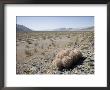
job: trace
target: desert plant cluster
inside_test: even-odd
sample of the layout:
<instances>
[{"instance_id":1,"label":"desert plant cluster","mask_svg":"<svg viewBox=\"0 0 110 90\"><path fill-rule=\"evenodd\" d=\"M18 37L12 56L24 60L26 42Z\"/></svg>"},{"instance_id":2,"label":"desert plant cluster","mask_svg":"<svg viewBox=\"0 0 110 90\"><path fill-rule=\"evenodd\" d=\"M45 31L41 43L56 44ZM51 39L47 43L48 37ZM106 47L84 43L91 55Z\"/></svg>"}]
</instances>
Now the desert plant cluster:
<instances>
[{"instance_id":1,"label":"desert plant cluster","mask_svg":"<svg viewBox=\"0 0 110 90\"><path fill-rule=\"evenodd\" d=\"M71 68L83 58L81 57L83 57L81 52L79 50L75 49L65 49L63 50L62 50L58 53L53 61L53 65L55 66L60 70L64 69L64 68L68 69Z\"/></svg>"},{"instance_id":2,"label":"desert plant cluster","mask_svg":"<svg viewBox=\"0 0 110 90\"><path fill-rule=\"evenodd\" d=\"M93 74L95 73L94 68L94 31L54 31L35 31L37 32L31 31L33 32L17 32L16 35L16 74Z\"/></svg>"}]
</instances>

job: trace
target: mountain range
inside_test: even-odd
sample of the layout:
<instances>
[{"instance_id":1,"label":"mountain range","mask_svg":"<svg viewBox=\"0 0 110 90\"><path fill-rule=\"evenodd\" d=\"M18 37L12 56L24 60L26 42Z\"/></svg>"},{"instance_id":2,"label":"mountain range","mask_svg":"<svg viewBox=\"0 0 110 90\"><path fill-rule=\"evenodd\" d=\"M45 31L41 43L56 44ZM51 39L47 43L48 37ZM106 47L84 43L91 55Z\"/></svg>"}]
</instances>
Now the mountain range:
<instances>
[{"instance_id":1,"label":"mountain range","mask_svg":"<svg viewBox=\"0 0 110 90\"><path fill-rule=\"evenodd\" d=\"M27 27L23 25L16 24L16 31L19 32L31 32L32 30Z\"/></svg>"},{"instance_id":2,"label":"mountain range","mask_svg":"<svg viewBox=\"0 0 110 90\"><path fill-rule=\"evenodd\" d=\"M48 30L36 30L36 31L93 31L94 30L94 26L90 26L90 27L83 27L83 28L56 28L56 29L48 29ZM30 29L31 29L23 25L16 24L16 30L17 32L30 32L33 31L33 30ZM35 30L34 31L35 31Z\"/></svg>"},{"instance_id":3,"label":"mountain range","mask_svg":"<svg viewBox=\"0 0 110 90\"><path fill-rule=\"evenodd\" d=\"M94 26L89 27L79 28L59 28L52 30L55 31L93 31L94 30Z\"/></svg>"}]
</instances>

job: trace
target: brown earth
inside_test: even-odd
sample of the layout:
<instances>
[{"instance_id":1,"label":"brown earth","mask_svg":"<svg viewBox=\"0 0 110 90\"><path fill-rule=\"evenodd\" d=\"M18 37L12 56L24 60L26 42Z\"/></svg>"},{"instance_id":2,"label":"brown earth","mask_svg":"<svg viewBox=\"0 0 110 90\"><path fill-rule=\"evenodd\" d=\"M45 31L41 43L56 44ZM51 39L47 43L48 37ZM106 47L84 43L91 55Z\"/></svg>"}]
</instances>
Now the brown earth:
<instances>
[{"instance_id":1,"label":"brown earth","mask_svg":"<svg viewBox=\"0 0 110 90\"><path fill-rule=\"evenodd\" d=\"M87 31L89 32L84 31L82 32L72 31L70 32L17 32L16 35L16 74L94 74L94 32L92 31ZM58 70L55 66L53 69L52 62L55 58L58 52L67 48L73 48L71 49L77 48L80 50L85 58L84 60L73 67L74 68L68 69Z\"/></svg>"}]
</instances>

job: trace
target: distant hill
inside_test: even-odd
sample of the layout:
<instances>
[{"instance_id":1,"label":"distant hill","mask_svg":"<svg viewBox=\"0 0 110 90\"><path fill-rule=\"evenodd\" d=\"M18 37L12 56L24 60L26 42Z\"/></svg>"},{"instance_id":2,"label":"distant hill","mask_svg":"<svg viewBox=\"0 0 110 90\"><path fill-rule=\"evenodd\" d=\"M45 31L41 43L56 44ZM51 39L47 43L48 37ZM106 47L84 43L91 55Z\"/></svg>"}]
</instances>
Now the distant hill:
<instances>
[{"instance_id":1,"label":"distant hill","mask_svg":"<svg viewBox=\"0 0 110 90\"><path fill-rule=\"evenodd\" d=\"M56 29L52 30L54 31L71 31L73 29L71 28L58 28Z\"/></svg>"},{"instance_id":2,"label":"distant hill","mask_svg":"<svg viewBox=\"0 0 110 90\"><path fill-rule=\"evenodd\" d=\"M38 31L94 31L94 26L89 27L77 28L58 28L54 29L40 30L32 30L29 28L23 25L16 24L16 31L19 32L25 32Z\"/></svg>"},{"instance_id":3,"label":"distant hill","mask_svg":"<svg viewBox=\"0 0 110 90\"><path fill-rule=\"evenodd\" d=\"M89 31L93 31L94 30L94 26L90 26L92 27L88 27L80 29L82 32L84 30Z\"/></svg>"},{"instance_id":4,"label":"distant hill","mask_svg":"<svg viewBox=\"0 0 110 90\"><path fill-rule=\"evenodd\" d=\"M19 32L31 32L32 30L23 25L16 24L16 31Z\"/></svg>"},{"instance_id":5,"label":"distant hill","mask_svg":"<svg viewBox=\"0 0 110 90\"><path fill-rule=\"evenodd\" d=\"M90 26L92 27L79 28L59 28L52 30L55 31L93 31L94 30L94 26Z\"/></svg>"}]
</instances>

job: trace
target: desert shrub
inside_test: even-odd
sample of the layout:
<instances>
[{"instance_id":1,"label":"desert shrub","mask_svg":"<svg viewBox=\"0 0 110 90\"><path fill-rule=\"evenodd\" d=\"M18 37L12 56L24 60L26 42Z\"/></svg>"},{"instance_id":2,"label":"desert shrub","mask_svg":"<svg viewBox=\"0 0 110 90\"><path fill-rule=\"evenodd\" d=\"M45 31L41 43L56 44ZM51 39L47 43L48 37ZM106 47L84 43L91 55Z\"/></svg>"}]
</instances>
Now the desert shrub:
<instances>
[{"instance_id":1,"label":"desert shrub","mask_svg":"<svg viewBox=\"0 0 110 90\"><path fill-rule=\"evenodd\" d=\"M36 54L38 52L37 48L35 48L34 51Z\"/></svg>"},{"instance_id":2,"label":"desert shrub","mask_svg":"<svg viewBox=\"0 0 110 90\"><path fill-rule=\"evenodd\" d=\"M26 48L25 53L28 57L33 55L33 51L28 49L27 50Z\"/></svg>"},{"instance_id":3,"label":"desert shrub","mask_svg":"<svg viewBox=\"0 0 110 90\"><path fill-rule=\"evenodd\" d=\"M28 44L27 46L26 44L26 48L29 48Z\"/></svg>"},{"instance_id":4,"label":"desert shrub","mask_svg":"<svg viewBox=\"0 0 110 90\"><path fill-rule=\"evenodd\" d=\"M68 35L67 38L70 38L70 35Z\"/></svg>"},{"instance_id":5,"label":"desert shrub","mask_svg":"<svg viewBox=\"0 0 110 90\"><path fill-rule=\"evenodd\" d=\"M73 42L70 42L66 45L68 46L72 46L73 44Z\"/></svg>"},{"instance_id":6,"label":"desert shrub","mask_svg":"<svg viewBox=\"0 0 110 90\"><path fill-rule=\"evenodd\" d=\"M45 55L45 52L40 53L43 55Z\"/></svg>"},{"instance_id":7,"label":"desert shrub","mask_svg":"<svg viewBox=\"0 0 110 90\"><path fill-rule=\"evenodd\" d=\"M47 39L48 38L49 39L53 37L49 35L48 35Z\"/></svg>"},{"instance_id":8,"label":"desert shrub","mask_svg":"<svg viewBox=\"0 0 110 90\"><path fill-rule=\"evenodd\" d=\"M33 44L36 46L39 44L37 43Z\"/></svg>"},{"instance_id":9,"label":"desert shrub","mask_svg":"<svg viewBox=\"0 0 110 90\"><path fill-rule=\"evenodd\" d=\"M47 39L46 38L46 36L42 36L43 40Z\"/></svg>"},{"instance_id":10,"label":"desert shrub","mask_svg":"<svg viewBox=\"0 0 110 90\"><path fill-rule=\"evenodd\" d=\"M32 39L28 39L25 41L29 44L32 44L33 39L32 41Z\"/></svg>"},{"instance_id":11,"label":"desert shrub","mask_svg":"<svg viewBox=\"0 0 110 90\"><path fill-rule=\"evenodd\" d=\"M24 72L26 74L30 74L31 72L31 70L29 69L25 69Z\"/></svg>"}]
</instances>

